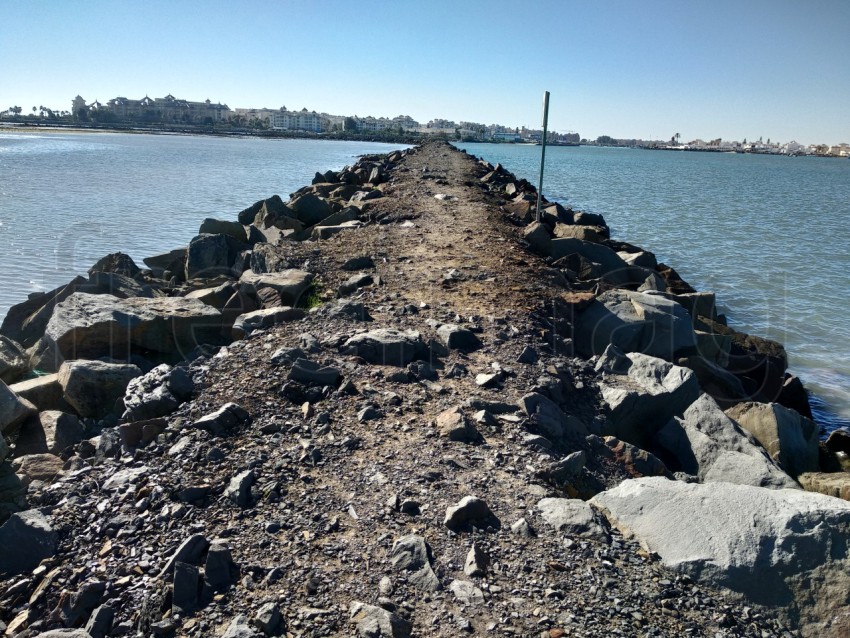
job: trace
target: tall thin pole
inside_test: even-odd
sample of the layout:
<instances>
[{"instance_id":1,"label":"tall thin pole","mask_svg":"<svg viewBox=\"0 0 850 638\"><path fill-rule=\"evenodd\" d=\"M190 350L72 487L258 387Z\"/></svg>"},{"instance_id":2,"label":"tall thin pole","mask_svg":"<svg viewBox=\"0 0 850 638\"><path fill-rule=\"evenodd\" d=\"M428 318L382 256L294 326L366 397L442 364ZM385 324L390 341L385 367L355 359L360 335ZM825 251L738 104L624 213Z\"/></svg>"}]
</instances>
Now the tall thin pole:
<instances>
[{"instance_id":1,"label":"tall thin pole","mask_svg":"<svg viewBox=\"0 0 850 638\"><path fill-rule=\"evenodd\" d=\"M545 160L545 156L547 137L548 121L549 99L550 93L545 91L544 96L543 119L543 127L542 146L540 172L537 198L536 215L536 222L541 222L541 211L542 189Z\"/></svg>"}]
</instances>

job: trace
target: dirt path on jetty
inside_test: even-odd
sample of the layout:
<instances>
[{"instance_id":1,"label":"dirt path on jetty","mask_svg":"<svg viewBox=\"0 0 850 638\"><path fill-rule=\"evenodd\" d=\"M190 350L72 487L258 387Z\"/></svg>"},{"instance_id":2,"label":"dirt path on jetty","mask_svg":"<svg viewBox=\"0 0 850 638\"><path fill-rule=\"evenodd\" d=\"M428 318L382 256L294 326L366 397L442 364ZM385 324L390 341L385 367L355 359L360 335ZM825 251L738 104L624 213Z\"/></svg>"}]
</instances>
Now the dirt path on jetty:
<instances>
[{"instance_id":1,"label":"dirt path on jetty","mask_svg":"<svg viewBox=\"0 0 850 638\"><path fill-rule=\"evenodd\" d=\"M657 556L612 528L585 500L634 476L671 474L657 458L630 444L599 436L609 412L601 397L598 370L573 352L573 317L606 283L571 289L563 271L530 251L521 198L509 198L492 186L494 168L441 142L401 154L380 181L380 196L365 202L360 222L318 241L282 242L265 254L285 267L315 275L305 316L264 328L187 365L196 389L191 399L163 418L122 425L123 442L105 428L99 440L65 458L65 474L29 489L29 506L49 513L59 548L33 572L0 581L0 617L15 635L28 638L53 628L89 626L90 632L70 636L314 637L329 636L454 638L458 636L575 637L800 636L777 617L665 568ZM572 272L592 271L594 263L578 260Z\"/></svg>"}]
</instances>

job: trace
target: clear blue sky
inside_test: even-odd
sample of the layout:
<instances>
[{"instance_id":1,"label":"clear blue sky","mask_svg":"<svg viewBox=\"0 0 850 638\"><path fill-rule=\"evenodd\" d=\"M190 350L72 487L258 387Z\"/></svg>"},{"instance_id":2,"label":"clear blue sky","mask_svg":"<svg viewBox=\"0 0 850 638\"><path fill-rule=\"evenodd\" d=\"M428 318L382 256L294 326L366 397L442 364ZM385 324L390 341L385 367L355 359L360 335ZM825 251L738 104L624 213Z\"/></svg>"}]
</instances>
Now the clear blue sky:
<instances>
[{"instance_id":1,"label":"clear blue sky","mask_svg":"<svg viewBox=\"0 0 850 638\"><path fill-rule=\"evenodd\" d=\"M850 142L850 0L709 0L411 1L323 1L0 0L0 111L14 105L70 110L71 98L80 93L86 100L167 95L225 103L232 107L306 108L337 114L388 116L407 114L424 123L433 117L539 128L543 90L551 91L550 129L573 130L590 139L600 135L668 139L678 131L683 139L768 139L809 143Z\"/></svg>"}]
</instances>

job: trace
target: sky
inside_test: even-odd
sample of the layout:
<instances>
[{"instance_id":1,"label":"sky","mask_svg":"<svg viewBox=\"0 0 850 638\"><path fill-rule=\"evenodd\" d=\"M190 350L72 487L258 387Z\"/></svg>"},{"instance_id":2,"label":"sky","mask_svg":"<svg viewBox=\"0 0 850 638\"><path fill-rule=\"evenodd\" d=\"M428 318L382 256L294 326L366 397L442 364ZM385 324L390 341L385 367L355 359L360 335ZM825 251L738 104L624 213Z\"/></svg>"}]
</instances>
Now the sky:
<instances>
[{"instance_id":1,"label":"sky","mask_svg":"<svg viewBox=\"0 0 850 638\"><path fill-rule=\"evenodd\" d=\"M234 107L302 108L341 115L410 116L424 124L433 118L540 128L544 90L550 92L549 130L576 133L591 140L603 134L618 138L667 139L679 132L681 141L704 139L796 141L804 144L850 142L850 0L517 0L253 1L183 0L0 0L0 110L15 106L69 110L77 93L89 101L171 95L190 100L210 100Z\"/></svg>"}]
</instances>

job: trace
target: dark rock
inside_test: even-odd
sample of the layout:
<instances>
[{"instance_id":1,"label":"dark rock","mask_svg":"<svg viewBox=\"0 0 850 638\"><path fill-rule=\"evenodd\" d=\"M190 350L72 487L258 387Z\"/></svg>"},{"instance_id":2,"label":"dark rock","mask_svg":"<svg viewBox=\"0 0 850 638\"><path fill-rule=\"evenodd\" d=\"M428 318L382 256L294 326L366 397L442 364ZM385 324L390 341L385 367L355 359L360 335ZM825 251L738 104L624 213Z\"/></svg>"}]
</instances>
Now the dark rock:
<instances>
[{"instance_id":1,"label":"dark rock","mask_svg":"<svg viewBox=\"0 0 850 638\"><path fill-rule=\"evenodd\" d=\"M482 549L478 543L473 544L466 557L464 565L464 572L467 576L474 577L483 577L486 573L490 563L490 558Z\"/></svg>"},{"instance_id":2,"label":"dark rock","mask_svg":"<svg viewBox=\"0 0 850 638\"><path fill-rule=\"evenodd\" d=\"M254 631L247 616L239 615L233 619L222 636L222 638L258 638L262 635Z\"/></svg>"},{"instance_id":3,"label":"dark rock","mask_svg":"<svg viewBox=\"0 0 850 638\"><path fill-rule=\"evenodd\" d=\"M185 268L187 248L178 248L162 254L144 258L143 261L151 270L155 277L162 278L166 273L170 273L180 281L185 280Z\"/></svg>"},{"instance_id":4,"label":"dark rock","mask_svg":"<svg viewBox=\"0 0 850 638\"><path fill-rule=\"evenodd\" d=\"M272 245L267 243L258 243L253 248L250 259L250 270L257 274L280 272L290 268L290 264L282 253Z\"/></svg>"},{"instance_id":5,"label":"dark rock","mask_svg":"<svg viewBox=\"0 0 850 638\"><path fill-rule=\"evenodd\" d=\"M8 337L0 335L0 380L9 383L13 383L22 377L28 370L27 362L28 356L21 345Z\"/></svg>"},{"instance_id":6,"label":"dark rock","mask_svg":"<svg viewBox=\"0 0 850 638\"><path fill-rule=\"evenodd\" d=\"M342 264L341 269L347 271L352 271L370 269L374 268L375 264L372 258L368 255L364 255L351 258Z\"/></svg>"},{"instance_id":7,"label":"dark rock","mask_svg":"<svg viewBox=\"0 0 850 638\"><path fill-rule=\"evenodd\" d=\"M12 306L7 312L0 329L0 333L14 340L24 348L28 348L34 345L43 334L56 306L76 292L78 288L87 281L81 277L77 277L66 285L45 293L30 295L27 301Z\"/></svg>"},{"instance_id":8,"label":"dark rock","mask_svg":"<svg viewBox=\"0 0 850 638\"><path fill-rule=\"evenodd\" d=\"M210 546L209 541L205 538L203 534L197 533L184 540L167 562L163 569L159 574L159 578L169 577L173 574L175 563L180 562L192 565L199 565L201 558Z\"/></svg>"},{"instance_id":9,"label":"dark rock","mask_svg":"<svg viewBox=\"0 0 850 638\"><path fill-rule=\"evenodd\" d=\"M409 638L412 630L412 624L407 620L387 610L360 602L352 602L349 610L350 622L355 625L357 635L361 638Z\"/></svg>"},{"instance_id":10,"label":"dark rock","mask_svg":"<svg viewBox=\"0 0 850 638\"><path fill-rule=\"evenodd\" d=\"M277 635L282 622L282 617L278 604L273 602L269 602L262 605L256 612L251 620L253 626L267 636Z\"/></svg>"},{"instance_id":11,"label":"dark rock","mask_svg":"<svg viewBox=\"0 0 850 638\"><path fill-rule=\"evenodd\" d=\"M419 589L425 591L435 591L441 588L439 580L431 567L433 556L430 547L422 536L415 535L408 535L398 539L394 542L390 557L394 569L407 572L409 580Z\"/></svg>"},{"instance_id":12,"label":"dark rock","mask_svg":"<svg viewBox=\"0 0 850 638\"><path fill-rule=\"evenodd\" d=\"M256 330L267 329L277 325L303 319L306 314L304 310L287 306L280 306L256 310L239 315L234 322L231 333L234 340L242 339Z\"/></svg>"},{"instance_id":13,"label":"dark rock","mask_svg":"<svg viewBox=\"0 0 850 638\"><path fill-rule=\"evenodd\" d=\"M610 436L605 438L605 444L611 451L616 461L623 466L633 479L647 476L665 476L672 479L672 475L664 464L652 453Z\"/></svg>"},{"instance_id":14,"label":"dark rock","mask_svg":"<svg viewBox=\"0 0 850 638\"><path fill-rule=\"evenodd\" d=\"M481 343L475 334L470 330L454 324L443 324L437 328L437 335L445 346L450 349L471 350L479 347Z\"/></svg>"},{"instance_id":15,"label":"dark rock","mask_svg":"<svg viewBox=\"0 0 850 638\"><path fill-rule=\"evenodd\" d=\"M277 366L282 365L293 365L297 359L305 359L307 355L300 348L282 347L274 352L270 360L272 364Z\"/></svg>"},{"instance_id":16,"label":"dark rock","mask_svg":"<svg viewBox=\"0 0 850 638\"><path fill-rule=\"evenodd\" d=\"M106 582L93 580L85 583L60 606L60 614L64 623L71 626L80 624L82 620L88 618L93 610L101 603L104 594L106 590Z\"/></svg>"},{"instance_id":17,"label":"dark rock","mask_svg":"<svg viewBox=\"0 0 850 638\"><path fill-rule=\"evenodd\" d=\"M498 519L483 500L473 496L466 496L458 504L447 508L444 523L446 527L455 532L465 531L474 526L480 529L491 527L498 529L501 525Z\"/></svg>"},{"instance_id":18,"label":"dark rock","mask_svg":"<svg viewBox=\"0 0 850 638\"><path fill-rule=\"evenodd\" d=\"M228 588L238 580L239 568L233 560L231 554L230 550L223 540L214 540L210 546L206 559L205 566L205 580L209 587L214 591L221 591Z\"/></svg>"},{"instance_id":19,"label":"dark rock","mask_svg":"<svg viewBox=\"0 0 850 638\"><path fill-rule=\"evenodd\" d=\"M522 397L519 406L532 420L542 434L554 442L559 442L568 439L587 436L587 429L579 419L571 415L567 415L550 399L538 393L531 393Z\"/></svg>"},{"instance_id":20,"label":"dark rock","mask_svg":"<svg viewBox=\"0 0 850 638\"><path fill-rule=\"evenodd\" d=\"M172 367L163 363L144 375L133 379L128 383L124 399L124 404L126 411L122 418L133 420L142 420L151 419L169 414L190 397L194 391L194 382L184 367Z\"/></svg>"},{"instance_id":21,"label":"dark rock","mask_svg":"<svg viewBox=\"0 0 850 638\"><path fill-rule=\"evenodd\" d=\"M249 508L252 502L251 489L256 479L253 470L247 470L240 473L231 479L224 493L226 497L239 507L243 508Z\"/></svg>"},{"instance_id":22,"label":"dark rock","mask_svg":"<svg viewBox=\"0 0 850 638\"><path fill-rule=\"evenodd\" d=\"M216 343L220 330L220 313L200 301L181 298L145 298L121 299L108 295L94 295L83 293L76 293L56 306L38 348L54 358L51 362L46 358L42 369L55 372L64 359L97 358L107 356L120 360L128 359L133 349L146 350L161 353L187 352L200 343Z\"/></svg>"},{"instance_id":23,"label":"dark rock","mask_svg":"<svg viewBox=\"0 0 850 638\"><path fill-rule=\"evenodd\" d=\"M39 510L30 510L13 514L0 528L0 547L4 548L0 553L0 574L12 576L32 571L42 560L52 557L56 551L58 540L58 535L52 528L46 517ZM11 547L15 551L8 551Z\"/></svg>"},{"instance_id":24,"label":"dark rock","mask_svg":"<svg viewBox=\"0 0 850 638\"><path fill-rule=\"evenodd\" d=\"M313 194L307 193L291 201L289 207L295 211L298 220L302 222L305 226L312 226L319 223L332 214L333 211L327 201Z\"/></svg>"},{"instance_id":25,"label":"dark rock","mask_svg":"<svg viewBox=\"0 0 850 638\"><path fill-rule=\"evenodd\" d=\"M345 300L340 300L331 308L329 312L331 316L340 316L349 317L358 321L372 321L372 318L365 306L361 303Z\"/></svg>"},{"instance_id":26,"label":"dark rock","mask_svg":"<svg viewBox=\"0 0 850 638\"><path fill-rule=\"evenodd\" d=\"M234 403L227 403L216 411L210 414L204 416L194 422L193 427L205 430L216 436L222 436L226 434L228 430L242 424L247 423L250 419L249 414L241 407Z\"/></svg>"},{"instance_id":27,"label":"dark rock","mask_svg":"<svg viewBox=\"0 0 850 638\"><path fill-rule=\"evenodd\" d=\"M405 366L423 353L424 345L418 332L384 328L353 336L345 344L346 351L361 357L371 363L387 365Z\"/></svg>"},{"instance_id":28,"label":"dark rock","mask_svg":"<svg viewBox=\"0 0 850 638\"><path fill-rule=\"evenodd\" d=\"M299 358L295 362L289 373L287 378L293 380L306 384L312 384L322 386L336 386L341 378L340 372L337 369L329 367L323 367L316 363L305 359Z\"/></svg>"},{"instance_id":29,"label":"dark rock","mask_svg":"<svg viewBox=\"0 0 850 638\"><path fill-rule=\"evenodd\" d=\"M283 214L288 209L282 200L278 195L274 195L267 199L258 201L238 214L238 221L241 225L246 226L252 223L259 214L276 216Z\"/></svg>"},{"instance_id":30,"label":"dark rock","mask_svg":"<svg viewBox=\"0 0 850 638\"><path fill-rule=\"evenodd\" d=\"M282 304L292 307L297 306L304 292L308 290L314 278L314 274L301 270L290 269L281 272L265 273L256 273L247 269L240 277L240 283L249 285L255 290L265 287L270 287L279 293Z\"/></svg>"},{"instance_id":31,"label":"dark rock","mask_svg":"<svg viewBox=\"0 0 850 638\"><path fill-rule=\"evenodd\" d=\"M778 396L776 402L799 413L800 415L809 419L814 419L811 408L807 391L798 377L786 373L785 380Z\"/></svg>"},{"instance_id":32,"label":"dark rock","mask_svg":"<svg viewBox=\"0 0 850 638\"><path fill-rule=\"evenodd\" d=\"M379 409L373 406L367 406L357 412L357 418L358 422L365 422L382 418L383 414Z\"/></svg>"},{"instance_id":33,"label":"dark rock","mask_svg":"<svg viewBox=\"0 0 850 638\"><path fill-rule=\"evenodd\" d=\"M371 285L374 283L374 279L372 275L367 273L368 274L362 274L354 275L339 286L338 291L339 296L344 296L349 295L358 289L365 286Z\"/></svg>"},{"instance_id":34,"label":"dark rock","mask_svg":"<svg viewBox=\"0 0 850 638\"><path fill-rule=\"evenodd\" d=\"M129 364L107 363L100 361L77 360L63 362L58 373L59 382L63 389L63 398L80 416L100 418L115 410L116 401L123 397L130 381L143 373L137 366Z\"/></svg>"},{"instance_id":35,"label":"dark rock","mask_svg":"<svg viewBox=\"0 0 850 638\"><path fill-rule=\"evenodd\" d=\"M117 252L103 257L96 262L88 271L89 276L97 272L110 273L114 273L131 278L135 278L139 276L141 271L130 256L121 252Z\"/></svg>"},{"instance_id":36,"label":"dark rock","mask_svg":"<svg viewBox=\"0 0 850 638\"><path fill-rule=\"evenodd\" d=\"M94 610L86 623L85 630L90 634L91 638L105 638L110 635L115 615L115 609L109 605L101 605Z\"/></svg>"},{"instance_id":37,"label":"dark rock","mask_svg":"<svg viewBox=\"0 0 850 638\"><path fill-rule=\"evenodd\" d=\"M615 345L623 352L641 353L672 361L675 353L696 346L696 339L690 317L682 306L661 296L622 290L612 290L602 294L577 316L575 328L576 343L580 352L588 356L602 354L609 344Z\"/></svg>"},{"instance_id":38,"label":"dark rock","mask_svg":"<svg viewBox=\"0 0 850 638\"><path fill-rule=\"evenodd\" d=\"M538 354L536 350L530 346L526 346L521 353L517 359L517 362L520 363L531 365L538 361Z\"/></svg>"},{"instance_id":39,"label":"dark rock","mask_svg":"<svg viewBox=\"0 0 850 638\"><path fill-rule=\"evenodd\" d=\"M437 430L440 435L454 441L470 443L476 442L480 440L481 436L474 426L468 420L459 407L455 407L444 411L437 417L436 422Z\"/></svg>"},{"instance_id":40,"label":"dark rock","mask_svg":"<svg viewBox=\"0 0 850 638\"><path fill-rule=\"evenodd\" d=\"M248 238L245 228L241 223L216 219L214 218L205 218L201 224L197 235L213 235L220 234L227 235L242 243L246 243Z\"/></svg>"},{"instance_id":41,"label":"dark rock","mask_svg":"<svg viewBox=\"0 0 850 638\"><path fill-rule=\"evenodd\" d=\"M40 412L37 417L27 419L22 427L16 443L16 456L48 452L55 454L59 454L83 440L84 432L84 426L75 415L62 412L49 410Z\"/></svg>"},{"instance_id":42,"label":"dark rock","mask_svg":"<svg viewBox=\"0 0 850 638\"><path fill-rule=\"evenodd\" d=\"M35 407L30 403L13 392L4 382L0 381L0 435L5 435L12 431L29 417L36 413Z\"/></svg>"},{"instance_id":43,"label":"dark rock","mask_svg":"<svg viewBox=\"0 0 850 638\"><path fill-rule=\"evenodd\" d=\"M228 235L222 234L198 235L190 241L187 251L185 270L185 279L204 278L211 278L221 275L234 276L233 268L241 251L247 249L247 244Z\"/></svg>"},{"instance_id":44,"label":"dark rock","mask_svg":"<svg viewBox=\"0 0 850 638\"><path fill-rule=\"evenodd\" d=\"M176 562L174 566L172 600L172 609L174 614L187 614L197 609L199 605L199 571L197 567L183 562Z\"/></svg>"}]
</instances>

